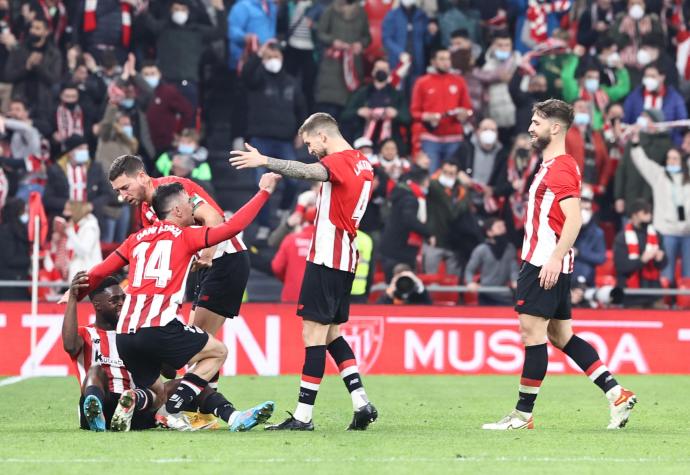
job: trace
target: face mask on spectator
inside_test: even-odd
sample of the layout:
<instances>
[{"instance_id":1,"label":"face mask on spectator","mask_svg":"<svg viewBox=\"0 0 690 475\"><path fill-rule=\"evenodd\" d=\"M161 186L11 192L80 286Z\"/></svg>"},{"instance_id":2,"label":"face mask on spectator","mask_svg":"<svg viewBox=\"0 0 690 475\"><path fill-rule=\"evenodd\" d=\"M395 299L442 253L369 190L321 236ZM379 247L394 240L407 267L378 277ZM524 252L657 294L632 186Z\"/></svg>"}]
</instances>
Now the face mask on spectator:
<instances>
[{"instance_id":1,"label":"face mask on spectator","mask_svg":"<svg viewBox=\"0 0 690 475\"><path fill-rule=\"evenodd\" d=\"M680 173L682 172L682 168L681 165L666 165L665 170L670 174L675 174Z\"/></svg>"},{"instance_id":2,"label":"face mask on spectator","mask_svg":"<svg viewBox=\"0 0 690 475\"><path fill-rule=\"evenodd\" d=\"M640 126L640 128L644 131L648 128L649 124L649 120L647 117L643 116L639 116L636 121L636 125Z\"/></svg>"},{"instance_id":3,"label":"face mask on spectator","mask_svg":"<svg viewBox=\"0 0 690 475\"><path fill-rule=\"evenodd\" d=\"M649 91L656 91L659 87L659 80L655 78L651 77L644 77L642 81L644 85L645 88Z\"/></svg>"},{"instance_id":4,"label":"face mask on spectator","mask_svg":"<svg viewBox=\"0 0 690 475\"><path fill-rule=\"evenodd\" d=\"M120 101L120 105L124 108L127 109L131 109L134 105L135 102L133 98L125 98Z\"/></svg>"},{"instance_id":5,"label":"face mask on spectator","mask_svg":"<svg viewBox=\"0 0 690 475\"><path fill-rule=\"evenodd\" d=\"M70 103L65 102L64 101L62 105L66 108L70 110L74 110L76 107L78 103L76 102L68 102Z\"/></svg>"},{"instance_id":6,"label":"face mask on spectator","mask_svg":"<svg viewBox=\"0 0 690 475\"><path fill-rule=\"evenodd\" d=\"M495 50L494 53L495 58L500 61L505 61L509 59L511 55L511 51L499 50Z\"/></svg>"},{"instance_id":7,"label":"face mask on spectator","mask_svg":"<svg viewBox=\"0 0 690 475\"><path fill-rule=\"evenodd\" d=\"M194 146L190 144L186 144L180 143L178 146L178 151L180 154L189 155L193 154L195 150Z\"/></svg>"},{"instance_id":8,"label":"face mask on spectator","mask_svg":"<svg viewBox=\"0 0 690 475\"><path fill-rule=\"evenodd\" d=\"M160 77L158 76L145 76L144 79L151 88L154 89L159 85L160 81Z\"/></svg>"},{"instance_id":9,"label":"face mask on spectator","mask_svg":"<svg viewBox=\"0 0 690 475\"><path fill-rule=\"evenodd\" d=\"M41 41L42 37L38 35L33 34L29 34L27 37L28 42L31 44L35 44Z\"/></svg>"},{"instance_id":10,"label":"face mask on spectator","mask_svg":"<svg viewBox=\"0 0 690 475\"><path fill-rule=\"evenodd\" d=\"M270 58L264 62L264 66L267 71L271 73L276 74L282 69L282 60L278 58Z\"/></svg>"},{"instance_id":11,"label":"face mask on spectator","mask_svg":"<svg viewBox=\"0 0 690 475\"><path fill-rule=\"evenodd\" d=\"M599 88L599 80L595 78L586 78L584 82L585 89L589 92L592 93L596 92Z\"/></svg>"},{"instance_id":12,"label":"face mask on spectator","mask_svg":"<svg viewBox=\"0 0 690 475\"><path fill-rule=\"evenodd\" d=\"M456 179L452 177L451 177L441 174L438 178L439 183L444 187L447 188L451 188L455 185L456 181Z\"/></svg>"},{"instance_id":13,"label":"face mask on spectator","mask_svg":"<svg viewBox=\"0 0 690 475\"><path fill-rule=\"evenodd\" d=\"M133 127L130 125L125 125L123 126L122 127L122 132L131 139L133 136Z\"/></svg>"},{"instance_id":14,"label":"face mask on spectator","mask_svg":"<svg viewBox=\"0 0 690 475\"><path fill-rule=\"evenodd\" d=\"M590 121L590 117L589 114L582 112L578 112L574 114L574 123L579 126L580 125L584 126L589 125Z\"/></svg>"},{"instance_id":15,"label":"face mask on spectator","mask_svg":"<svg viewBox=\"0 0 690 475\"><path fill-rule=\"evenodd\" d=\"M621 58L618 52L612 52L607 58L607 65L612 68L619 64L621 60Z\"/></svg>"},{"instance_id":16,"label":"face mask on spectator","mask_svg":"<svg viewBox=\"0 0 690 475\"><path fill-rule=\"evenodd\" d=\"M483 144L488 146L492 146L496 143L497 137L497 132L490 129L480 131L479 136L479 141Z\"/></svg>"},{"instance_id":17,"label":"face mask on spectator","mask_svg":"<svg viewBox=\"0 0 690 475\"><path fill-rule=\"evenodd\" d=\"M88 162L89 158L89 151L84 149L74 150L73 155L74 161L78 164L84 164Z\"/></svg>"},{"instance_id":18,"label":"face mask on spectator","mask_svg":"<svg viewBox=\"0 0 690 475\"><path fill-rule=\"evenodd\" d=\"M377 70L374 74L373 76L376 81L381 82L385 82L388 78L388 74L386 71L382 70Z\"/></svg>"},{"instance_id":19,"label":"face mask on spectator","mask_svg":"<svg viewBox=\"0 0 690 475\"><path fill-rule=\"evenodd\" d=\"M29 220L29 216L28 213L23 213L23 214L19 216L19 219L22 224L27 224Z\"/></svg>"},{"instance_id":20,"label":"face mask on spectator","mask_svg":"<svg viewBox=\"0 0 690 475\"><path fill-rule=\"evenodd\" d=\"M187 22L189 17L189 13L187 12L178 10L172 13L172 21L178 25L182 26L183 25Z\"/></svg>"},{"instance_id":21,"label":"face mask on spectator","mask_svg":"<svg viewBox=\"0 0 690 475\"><path fill-rule=\"evenodd\" d=\"M592 217L593 214L591 210L583 210L581 211L582 219L582 223L586 225L587 224L591 221Z\"/></svg>"},{"instance_id":22,"label":"face mask on spectator","mask_svg":"<svg viewBox=\"0 0 690 475\"><path fill-rule=\"evenodd\" d=\"M416 4L416 0L401 0L402 7L409 8L415 5Z\"/></svg>"},{"instance_id":23,"label":"face mask on spectator","mask_svg":"<svg viewBox=\"0 0 690 475\"><path fill-rule=\"evenodd\" d=\"M644 8L638 4L635 4L629 8L628 13L634 20L640 20L644 15Z\"/></svg>"},{"instance_id":24,"label":"face mask on spectator","mask_svg":"<svg viewBox=\"0 0 690 475\"><path fill-rule=\"evenodd\" d=\"M636 59L639 64L643 66L645 66L651 62L652 58L650 54L647 50L643 49L639 49L636 55Z\"/></svg>"}]
</instances>

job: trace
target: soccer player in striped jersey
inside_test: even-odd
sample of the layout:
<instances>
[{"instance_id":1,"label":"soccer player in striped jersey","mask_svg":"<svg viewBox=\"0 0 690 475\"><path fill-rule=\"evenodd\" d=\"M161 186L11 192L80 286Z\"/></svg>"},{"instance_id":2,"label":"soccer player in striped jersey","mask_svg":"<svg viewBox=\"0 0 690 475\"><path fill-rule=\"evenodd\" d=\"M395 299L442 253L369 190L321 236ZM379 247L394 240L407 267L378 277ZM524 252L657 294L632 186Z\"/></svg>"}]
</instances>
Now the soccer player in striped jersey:
<instances>
[{"instance_id":1,"label":"soccer player in striped jersey","mask_svg":"<svg viewBox=\"0 0 690 475\"><path fill-rule=\"evenodd\" d=\"M331 354L350 393L354 411L353 419L348 430L365 430L377 417L377 411L367 398L354 354L350 346L340 334L339 326L348 321L350 296L358 256L355 240L358 228L372 193L373 169L367 158L360 152L352 148L342 136L334 118L324 113L316 113L309 117L300 128L298 133L310 152L319 159L318 163L309 164L263 156L258 150L247 144L247 151L232 151L231 164L239 169L265 167L284 176L322 182L317 201L317 212L314 231L298 301L297 313L303 320L303 339L305 346L305 357L297 407L293 415L282 423L267 427L268 430L313 430L312 413L318 390L325 371L326 351Z\"/></svg>"},{"instance_id":2,"label":"soccer player in striped jersey","mask_svg":"<svg viewBox=\"0 0 690 475\"><path fill-rule=\"evenodd\" d=\"M525 355L516 409L496 423L484 424L482 428L491 430L534 429L533 408L548 366L547 340L570 357L604 393L609 402L610 414L609 430L624 427L636 402L635 394L619 385L590 344L572 332L570 285L573 266L573 246L581 226L580 194L581 186L581 175L574 158L565 153L565 136L573 120L573 108L568 104L554 98L534 105L529 132L533 149L542 154L542 163L530 187L525 222L525 233L522 251L522 265L517 284L516 305Z\"/></svg>"},{"instance_id":3,"label":"soccer player in striped jersey","mask_svg":"<svg viewBox=\"0 0 690 475\"><path fill-rule=\"evenodd\" d=\"M137 386L152 389L158 397L163 397L164 389L159 377L163 363L177 369L194 364L194 368L186 373L175 390L168 398L161 418L162 422L171 424L178 420L181 409L198 401L201 413L211 413L227 422L233 431L248 430L269 418L275 405L270 400L244 412L238 411L220 392L211 392L202 400L198 397L207 387L210 378L217 373L227 357L227 349L223 343L197 327L183 325L179 316L187 276L197 251L216 245L237 235L254 219L273 191L280 177L275 174L264 174L259 183L260 191L228 221L214 227L194 226L193 197L189 196L180 182L158 186L152 202L160 221L153 225L129 236L122 245L102 262L89 271L89 289L96 287L107 276L129 264L129 284L116 329L119 354L129 369Z\"/></svg>"},{"instance_id":4,"label":"soccer player in striped jersey","mask_svg":"<svg viewBox=\"0 0 690 475\"><path fill-rule=\"evenodd\" d=\"M118 353L115 328L125 296L117 281L112 277L108 277L95 289L89 294L95 313L95 323L84 326L78 326L77 315L77 294L81 288L87 287L88 278L85 272L79 272L72 280L62 328L63 346L76 368L81 390L81 395L79 404L80 428L101 432L111 428L111 420L118 404L121 394L129 390L136 391L139 396L139 405L133 414L132 425L133 429L146 429L155 427L155 420L152 412L154 395L148 389L134 389L131 376Z\"/></svg>"}]
</instances>

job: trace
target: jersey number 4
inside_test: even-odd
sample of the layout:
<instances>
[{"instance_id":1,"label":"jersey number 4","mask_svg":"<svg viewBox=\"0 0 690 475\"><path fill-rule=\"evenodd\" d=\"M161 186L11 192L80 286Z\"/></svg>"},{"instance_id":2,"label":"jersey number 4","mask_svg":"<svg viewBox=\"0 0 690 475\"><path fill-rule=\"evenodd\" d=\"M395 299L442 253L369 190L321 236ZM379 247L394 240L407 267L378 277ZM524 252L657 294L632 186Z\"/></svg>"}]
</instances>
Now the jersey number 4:
<instances>
[{"instance_id":1,"label":"jersey number 4","mask_svg":"<svg viewBox=\"0 0 690 475\"><path fill-rule=\"evenodd\" d=\"M133 251L133 255L136 261L133 281L132 284L135 287L141 287L143 279L155 279L155 286L158 288L165 288L172 276L172 271L170 268L170 263L172 247L172 240L160 240L156 244L147 259L146 255L151 243L143 242L136 246Z\"/></svg>"},{"instance_id":2,"label":"jersey number 4","mask_svg":"<svg viewBox=\"0 0 690 475\"><path fill-rule=\"evenodd\" d=\"M353 213L352 218L355 222L355 226L358 228L361 220L365 213L368 203L370 196L371 187L372 181L365 181L362 187L362 191L361 192Z\"/></svg>"}]
</instances>

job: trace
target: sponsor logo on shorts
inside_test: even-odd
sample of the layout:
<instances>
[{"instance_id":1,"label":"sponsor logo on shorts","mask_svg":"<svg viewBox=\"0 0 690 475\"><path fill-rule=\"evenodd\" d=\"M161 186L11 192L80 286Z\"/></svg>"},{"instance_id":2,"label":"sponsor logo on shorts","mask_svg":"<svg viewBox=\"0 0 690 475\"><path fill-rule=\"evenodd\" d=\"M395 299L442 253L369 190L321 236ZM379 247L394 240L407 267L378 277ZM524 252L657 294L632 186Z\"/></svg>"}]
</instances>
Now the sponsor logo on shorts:
<instances>
[{"instance_id":1,"label":"sponsor logo on shorts","mask_svg":"<svg viewBox=\"0 0 690 475\"><path fill-rule=\"evenodd\" d=\"M526 300L521 299L517 301L517 305L520 306L524 305L525 301Z\"/></svg>"}]
</instances>

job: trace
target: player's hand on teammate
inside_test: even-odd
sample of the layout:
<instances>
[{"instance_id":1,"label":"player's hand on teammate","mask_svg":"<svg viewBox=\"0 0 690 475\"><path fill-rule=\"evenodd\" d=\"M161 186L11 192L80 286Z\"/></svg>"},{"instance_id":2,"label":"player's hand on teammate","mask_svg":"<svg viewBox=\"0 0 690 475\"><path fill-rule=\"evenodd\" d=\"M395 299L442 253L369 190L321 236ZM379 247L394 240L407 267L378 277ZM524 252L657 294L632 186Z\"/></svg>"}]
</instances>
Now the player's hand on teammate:
<instances>
[{"instance_id":1,"label":"player's hand on teammate","mask_svg":"<svg viewBox=\"0 0 690 475\"><path fill-rule=\"evenodd\" d=\"M549 290L555 286L559 277L561 271L562 265L562 261L553 257L552 256L542 267L540 271L539 276L540 286L546 290Z\"/></svg>"},{"instance_id":2,"label":"player's hand on teammate","mask_svg":"<svg viewBox=\"0 0 690 475\"><path fill-rule=\"evenodd\" d=\"M256 168L266 166L267 162L267 157L263 156L258 150L247 143L245 143L246 151L238 150L234 150L230 151L231 157L229 160L230 164L237 169Z\"/></svg>"},{"instance_id":3,"label":"player's hand on teammate","mask_svg":"<svg viewBox=\"0 0 690 475\"><path fill-rule=\"evenodd\" d=\"M198 270L212 267L212 256L207 256L204 254L199 255L194 261L192 265L191 271L198 271Z\"/></svg>"},{"instance_id":4,"label":"player's hand on teammate","mask_svg":"<svg viewBox=\"0 0 690 475\"><path fill-rule=\"evenodd\" d=\"M273 193L279 182L282 177L278 174L274 173L266 173L262 175L259 184L259 188L268 192L269 193Z\"/></svg>"},{"instance_id":5,"label":"player's hand on teammate","mask_svg":"<svg viewBox=\"0 0 690 475\"><path fill-rule=\"evenodd\" d=\"M62 296L57 303L60 304L66 304L71 297L76 298L82 288L87 288L89 279L88 275L86 271L79 271L74 277L71 282L70 287Z\"/></svg>"}]
</instances>

